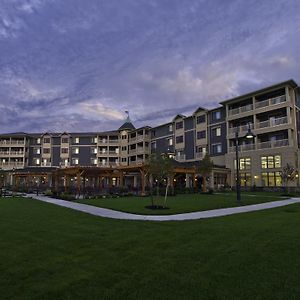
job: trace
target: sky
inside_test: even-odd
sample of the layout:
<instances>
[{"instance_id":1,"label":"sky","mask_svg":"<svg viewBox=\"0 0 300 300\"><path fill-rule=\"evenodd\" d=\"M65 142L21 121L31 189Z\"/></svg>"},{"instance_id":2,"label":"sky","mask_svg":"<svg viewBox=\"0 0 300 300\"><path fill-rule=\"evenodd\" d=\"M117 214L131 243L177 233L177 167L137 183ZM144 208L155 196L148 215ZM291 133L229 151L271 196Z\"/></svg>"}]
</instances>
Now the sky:
<instances>
[{"instance_id":1,"label":"sky","mask_svg":"<svg viewBox=\"0 0 300 300\"><path fill-rule=\"evenodd\" d=\"M121 126L128 110L135 126L153 126L170 121L177 113L190 115L200 106L210 109L216 107L220 101L292 78L300 84L300 0L292 0L117 0L0 0L0 132L76 132L114 130Z\"/></svg>"}]
</instances>

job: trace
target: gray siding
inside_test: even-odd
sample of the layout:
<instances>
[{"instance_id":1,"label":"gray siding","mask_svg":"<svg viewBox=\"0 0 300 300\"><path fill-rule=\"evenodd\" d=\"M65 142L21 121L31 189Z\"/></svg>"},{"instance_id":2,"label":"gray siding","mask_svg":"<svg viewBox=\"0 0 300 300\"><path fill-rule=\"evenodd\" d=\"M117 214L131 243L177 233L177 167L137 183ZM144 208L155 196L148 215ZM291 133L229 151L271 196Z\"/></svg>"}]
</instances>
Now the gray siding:
<instances>
[{"instance_id":1,"label":"gray siding","mask_svg":"<svg viewBox=\"0 0 300 300\"><path fill-rule=\"evenodd\" d=\"M211 156L215 156L224 155L227 151L227 139L226 141L227 133L226 122L224 122L215 126L210 126L209 129L209 148L210 146L209 152ZM221 144L222 146L222 152L220 153L213 153L212 149L212 145L214 144ZM221 136L214 136L213 133L213 129L217 127L220 126L221 128Z\"/></svg>"},{"instance_id":2,"label":"gray siding","mask_svg":"<svg viewBox=\"0 0 300 300\"><path fill-rule=\"evenodd\" d=\"M193 159L194 157L195 139L194 140L195 131L193 130L194 131L185 132L185 151L186 159Z\"/></svg>"},{"instance_id":3,"label":"gray siding","mask_svg":"<svg viewBox=\"0 0 300 300\"><path fill-rule=\"evenodd\" d=\"M162 137L168 135L172 135L172 133L173 132L169 131L169 125L173 124L171 123L167 124L165 124L165 125L154 128L151 131L151 137L154 138Z\"/></svg>"},{"instance_id":4,"label":"gray siding","mask_svg":"<svg viewBox=\"0 0 300 300\"><path fill-rule=\"evenodd\" d=\"M80 147L79 154L79 164L83 166L90 166L91 164L91 148L89 147Z\"/></svg>"},{"instance_id":5,"label":"gray siding","mask_svg":"<svg viewBox=\"0 0 300 300\"><path fill-rule=\"evenodd\" d=\"M60 147L52 147L52 166L59 166L60 164Z\"/></svg>"},{"instance_id":6,"label":"gray siding","mask_svg":"<svg viewBox=\"0 0 300 300\"><path fill-rule=\"evenodd\" d=\"M184 129L186 130L190 130L194 128L194 119L191 115L191 117L185 118L184 121Z\"/></svg>"}]
</instances>

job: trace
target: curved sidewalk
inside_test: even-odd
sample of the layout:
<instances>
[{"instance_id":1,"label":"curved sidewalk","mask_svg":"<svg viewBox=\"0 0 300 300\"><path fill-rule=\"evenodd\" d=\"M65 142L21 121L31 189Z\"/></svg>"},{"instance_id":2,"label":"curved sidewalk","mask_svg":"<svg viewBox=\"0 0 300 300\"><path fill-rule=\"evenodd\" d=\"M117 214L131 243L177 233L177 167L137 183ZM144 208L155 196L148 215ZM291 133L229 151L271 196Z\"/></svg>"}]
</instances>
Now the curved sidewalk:
<instances>
[{"instance_id":1,"label":"curved sidewalk","mask_svg":"<svg viewBox=\"0 0 300 300\"><path fill-rule=\"evenodd\" d=\"M157 221L176 221L193 220L202 219L225 216L229 215L242 213L262 210L285 206L291 204L300 203L300 198L293 198L286 200L277 201L251 205L238 207L227 208L187 213L171 215L140 215L117 211L93 206L84 204L61 200L48 197L44 196L37 196L29 193L28 197L45 202L73 209L79 211L98 216L115 219L130 220Z\"/></svg>"}]
</instances>

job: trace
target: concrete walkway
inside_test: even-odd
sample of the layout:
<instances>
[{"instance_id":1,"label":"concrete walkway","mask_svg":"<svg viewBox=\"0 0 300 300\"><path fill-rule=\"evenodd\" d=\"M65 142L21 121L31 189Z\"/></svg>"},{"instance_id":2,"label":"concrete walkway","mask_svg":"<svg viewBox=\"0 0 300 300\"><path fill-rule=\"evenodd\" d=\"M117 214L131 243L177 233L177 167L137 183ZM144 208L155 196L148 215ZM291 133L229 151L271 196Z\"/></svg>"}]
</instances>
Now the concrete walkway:
<instances>
[{"instance_id":1,"label":"concrete walkway","mask_svg":"<svg viewBox=\"0 0 300 300\"><path fill-rule=\"evenodd\" d=\"M300 203L300 198L293 198L286 200L277 201L264 203L245 206L228 208L210 210L206 211L195 212L171 215L140 215L116 211L114 210L102 208L84 204L61 200L48 197L44 196L37 196L33 194L28 194L28 196L41 201L73 209L79 211L98 216L115 219L132 220L155 221L174 221L193 220L202 219L225 216L229 215L242 213L262 210L274 208L296 203Z\"/></svg>"}]
</instances>

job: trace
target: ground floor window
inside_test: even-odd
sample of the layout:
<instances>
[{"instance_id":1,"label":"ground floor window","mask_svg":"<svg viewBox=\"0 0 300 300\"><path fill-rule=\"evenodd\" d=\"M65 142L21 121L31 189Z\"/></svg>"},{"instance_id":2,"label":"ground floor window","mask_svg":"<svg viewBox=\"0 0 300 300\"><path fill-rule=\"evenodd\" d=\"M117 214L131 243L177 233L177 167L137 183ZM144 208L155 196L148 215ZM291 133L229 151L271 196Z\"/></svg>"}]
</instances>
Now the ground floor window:
<instances>
[{"instance_id":1,"label":"ground floor window","mask_svg":"<svg viewBox=\"0 0 300 300\"><path fill-rule=\"evenodd\" d=\"M252 185L251 174L252 173L241 173L240 176L240 185L243 187L250 187Z\"/></svg>"},{"instance_id":2,"label":"ground floor window","mask_svg":"<svg viewBox=\"0 0 300 300\"><path fill-rule=\"evenodd\" d=\"M278 186L282 186L282 179L281 172L266 172L262 173L262 185L265 186L271 186L269 187Z\"/></svg>"},{"instance_id":3,"label":"ground floor window","mask_svg":"<svg viewBox=\"0 0 300 300\"><path fill-rule=\"evenodd\" d=\"M227 174L221 173L214 173L214 186L218 188L223 187L226 185L227 181Z\"/></svg>"}]
</instances>

